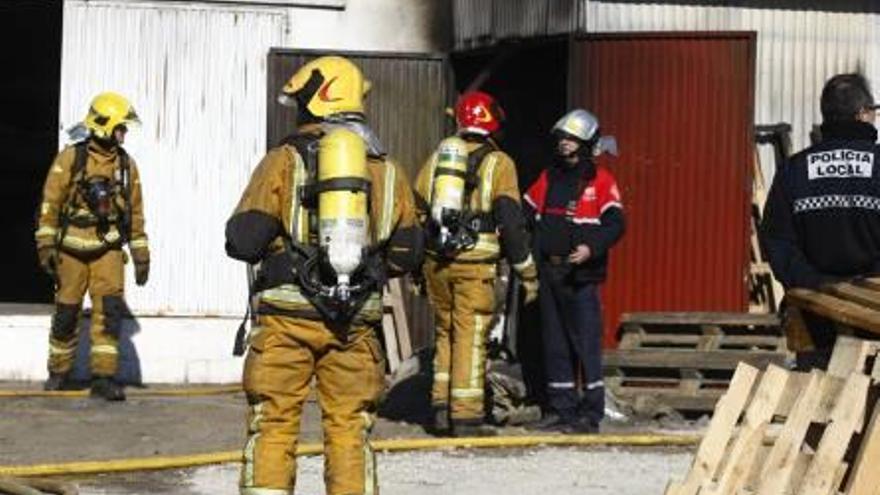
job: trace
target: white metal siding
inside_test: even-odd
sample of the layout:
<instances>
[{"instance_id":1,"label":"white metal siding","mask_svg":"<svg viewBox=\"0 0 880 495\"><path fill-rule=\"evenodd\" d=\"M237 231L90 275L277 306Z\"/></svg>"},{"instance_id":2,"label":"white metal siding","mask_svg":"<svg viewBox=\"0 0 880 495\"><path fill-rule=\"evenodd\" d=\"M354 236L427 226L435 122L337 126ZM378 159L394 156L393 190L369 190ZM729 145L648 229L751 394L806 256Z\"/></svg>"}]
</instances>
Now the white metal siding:
<instances>
[{"instance_id":1,"label":"white metal siding","mask_svg":"<svg viewBox=\"0 0 880 495\"><path fill-rule=\"evenodd\" d=\"M585 5L580 23L589 32L650 31L695 31L704 30L757 31L756 95L755 122L769 124L784 121L793 125L792 141L795 151L809 144L809 133L813 125L821 122L819 99L824 81L836 73L860 70L868 77L876 91L880 89L880 15L859 13L835 13L816 11L689 6L662 4L622 4L582 0ZM765 176L770 178L772 171L765 168Z\"/></svg>"},{"instance_id":2,"label":"white metal siding","mask_svg":"<svg viewBox=\"0 0 880 495\"><path fill-rule=\"evenodd\" d=\"M127 1L65 0L60 120L63 129L83 118L93 94L111 89L131 98L144 124L130 133L127 147L139 165L144 189L147 233L150 237L153 262L150 284L136 288L129 277L127 293L131 307L140 314L231 314L243 310L246 299L244 266L227 258L224 252L224 225L253 169L265 150L266 102L266 64L269 47L283 45L287 23L286 9L254 7L201 6Z\"/></svg>"}]
</instances>

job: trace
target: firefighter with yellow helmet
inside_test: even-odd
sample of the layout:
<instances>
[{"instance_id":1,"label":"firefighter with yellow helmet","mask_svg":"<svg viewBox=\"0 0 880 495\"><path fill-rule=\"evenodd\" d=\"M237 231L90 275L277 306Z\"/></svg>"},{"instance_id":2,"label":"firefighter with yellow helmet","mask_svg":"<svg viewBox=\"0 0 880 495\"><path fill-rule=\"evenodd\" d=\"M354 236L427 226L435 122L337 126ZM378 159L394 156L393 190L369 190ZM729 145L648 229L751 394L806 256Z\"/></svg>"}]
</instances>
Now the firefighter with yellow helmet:
<instances>
[{"instance_id":1,"label":"firefighter with yellow helmet","mask_svg":"<svg viewBox=\"0 0 880 495\"><path fill-rule=\"evenodd\" d=\"M487 345L496 305L494 291L498 263L502 255L506 257L523 283L528 303L537 297L536 267L532 260L525 220L521 210L516 168L512 159L497 146L491 136L500 129L503 113L494 98L483 92L473 91L460 96L455 109L458 133L442 141L420 171L416 183L416 201L427 235L427 259L424 268L427 290L435 310L435 348L432 402L435 431L461 436L493 434L494 430L484 424L484 387Z\"/></svg>"},{"instance_id":2,"label":"firefighter with yellow helmet","mask_svg":"<svg viewBox=\"0 0 880 495\"><path fill-rule=\"evenodd\" d=\"M384 388L384 358L376 332L382 313L381 289L387 279L418 268L423 256L423 235L416 220L412 194L403 171L389 159L364 119L363 100L369 86L358 67L345 58L330 56L315 59L299 69L284 86L279 102L297 107L298 130L268 152L258 166L226 227L227 255L259 267L252 289L258 300L257 322L251 331L243 378L248 404L248 437L243 454L240 488L242 494L292 494L296 471L295 453L302 410L315 378L324 434L326 493L335 495L377 493L375 460L367 439L377 401Z\"/></svg>"},{"instance_id":3,"label":"firefighter with yellow helmet","mask_svg":"<svg viewBox=\"0 0 880 495\"><path fill-rule=\"evenodd\" d=\"M68 389L78 341L79 318L84 295L88 291L92 300L91 349L92 395L114 401L126 399L122 385L113 380L118 364L118 337L127 308L124 299L124 266L127 258L122 249L127 244L134 262L136 283L143 286L148 280L150 257L144 219L141 186L137 165L122 147L129 126L140 123L132 104L124 96L105 91L93 99L84 121L71 129L71 136L79 141L64 148L51 164L43 191L35 237L40 264L56 281L56 308L51 324L48 365L49 377L44 386L46 390Z\"/></svg>"}]
</instances>

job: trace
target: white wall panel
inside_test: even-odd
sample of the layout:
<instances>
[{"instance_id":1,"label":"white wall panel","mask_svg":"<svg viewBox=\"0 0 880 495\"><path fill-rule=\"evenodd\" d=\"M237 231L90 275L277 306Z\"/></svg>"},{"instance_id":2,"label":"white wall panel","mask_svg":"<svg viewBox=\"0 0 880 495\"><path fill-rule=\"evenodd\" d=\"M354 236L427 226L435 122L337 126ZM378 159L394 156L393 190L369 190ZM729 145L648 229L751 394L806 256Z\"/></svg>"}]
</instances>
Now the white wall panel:
<instances>
[{"instance_id":1,"label":"white wall panel","mask_svg":"<svg viewBox=\"0 0 880 495\"><path fill-rule=\"evenodd\" d=\"M269 47L285 45L288 9L254 7L206 6L128 1L65 1L60 120L63 129L82 119L93 94L110 89L130 97L144 122L142 128L130 132L127 148L137 161L141 172L153 262L150 284L137 288L129 276L127 294L131 307L139 314L231 314L244 310L246 291L243 265L224 256L224 225L252 171L265 150L266 96L266 64Z\"/></svg>"},{"instance_id":2,"label":"white wall panel","mask_svg":"<svg viewBox=\"0 0 880 495\"><path fill-rule=\"evenodd\" d=\"M291 47L297 48L331 50L407 52L440 52L446 48L449 28L448 11L445 0L347 0L345 10L313 9L299 9L290 17Z\"/></svg>"}]
</instances>

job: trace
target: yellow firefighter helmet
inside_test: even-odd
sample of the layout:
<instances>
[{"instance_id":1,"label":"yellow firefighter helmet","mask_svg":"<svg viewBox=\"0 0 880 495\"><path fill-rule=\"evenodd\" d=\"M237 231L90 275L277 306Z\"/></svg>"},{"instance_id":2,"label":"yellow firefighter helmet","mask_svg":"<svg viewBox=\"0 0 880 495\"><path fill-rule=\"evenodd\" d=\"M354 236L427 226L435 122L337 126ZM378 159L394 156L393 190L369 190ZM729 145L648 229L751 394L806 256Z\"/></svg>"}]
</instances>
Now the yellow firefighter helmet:
<instances>
[{"instance_id":1,"label":"yellow firefighter helmet","mask_svg":"<svg viewBox=\"0 0 880 495\"><path fill-rule=\"evenodd\" d=\"M370 90L370 82L365 79L360 69L348 59L337 56L324 56L311 61L299 69L288 81L282 90L279 100L282 104L289 104L295 99L304 104L310 113L318 117L325 117L333 114L349 112L363 113L364 109L363 103L365 94Z\"/></svg>"},{"instance_id":2,"label":"yellow firefighter helmet","mask_svg":"<svg viewBox=\"0 0 880 495\"><path fill-rule=\"evenodd\" d=\"M96 137L104 139L110 138L115 128L120 125L141 124L138 116L129 100L119 94L111 92L105 92L97 95L92 101L88 112L83 123Z\"/></svg>"}]
</instances>

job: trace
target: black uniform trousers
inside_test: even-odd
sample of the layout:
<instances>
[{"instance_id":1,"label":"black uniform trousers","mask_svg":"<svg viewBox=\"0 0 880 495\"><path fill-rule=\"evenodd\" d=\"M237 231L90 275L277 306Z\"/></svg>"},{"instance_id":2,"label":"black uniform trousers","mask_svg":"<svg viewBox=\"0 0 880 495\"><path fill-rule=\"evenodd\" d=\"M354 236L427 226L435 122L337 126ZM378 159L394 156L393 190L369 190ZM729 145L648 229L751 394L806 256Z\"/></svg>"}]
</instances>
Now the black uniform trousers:
<instances>
[{"instance_id":1,"label":"black uniform trousers","mask_svg":"<svg viewBox=\"0 0 880 495\"><path fill-rule=\"evenodd\" d=\"M598 283L573 283L566 279L570 266L542 263L539 270L540 284L539 295L544 353L548 408L562 417L566 421L575 421L580 416L597 425L603 419L605 398L601 356L602 348L602 326ZM579 390L576 375L579 365L584 373L583 390Z\"/></svg>"}]
</instances>

